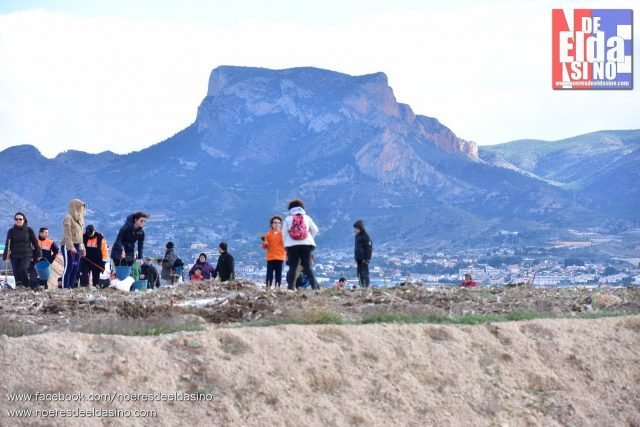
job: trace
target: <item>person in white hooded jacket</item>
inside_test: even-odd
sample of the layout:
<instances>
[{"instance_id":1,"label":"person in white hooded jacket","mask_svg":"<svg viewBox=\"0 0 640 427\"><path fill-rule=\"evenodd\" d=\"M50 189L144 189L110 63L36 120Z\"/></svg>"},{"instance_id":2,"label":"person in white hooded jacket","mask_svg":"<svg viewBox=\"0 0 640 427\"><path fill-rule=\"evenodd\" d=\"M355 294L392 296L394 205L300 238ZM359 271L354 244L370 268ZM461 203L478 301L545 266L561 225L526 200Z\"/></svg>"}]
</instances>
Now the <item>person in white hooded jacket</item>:
<instances>
[{"instance_id":1,"label":"person in white hooded jacket","mask_svg":"<svg viewBox=\"0 0 640 427\"><path fill-rule=\"evenodd\" d=\"M287 264L289 267L286 278L289 290L295 290L296 270L299 263L302 267L304 273L309 280L313 289L319 289L311 265L311 253L315 249L316 245L314 238L318 232L318 228L310 216L306 214L303 201L299 199L292 199L288 205L288 214L284 221L284 244L287 256ZM297 214L301 216L296 219Z\"/></svg>"}]
</instances>

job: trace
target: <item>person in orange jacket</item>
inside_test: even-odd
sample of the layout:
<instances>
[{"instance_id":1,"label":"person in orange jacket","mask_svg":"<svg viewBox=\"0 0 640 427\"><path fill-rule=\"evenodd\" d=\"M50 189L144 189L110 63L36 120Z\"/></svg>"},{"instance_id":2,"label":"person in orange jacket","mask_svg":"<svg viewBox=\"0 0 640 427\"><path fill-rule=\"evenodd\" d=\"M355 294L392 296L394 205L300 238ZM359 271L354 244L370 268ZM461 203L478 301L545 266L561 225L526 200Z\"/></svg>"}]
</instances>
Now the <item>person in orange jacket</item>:
<instances>
[{"instance_id":1,"label":"person in orange jacket","mask_svg":"<svg viewBox=\"0 0 640 427\"><path fill-rule=\"evenodd\" d=\"M92 279L93 286L98 286L101 272L103 272L109 257L106 240L103 234L97 231L94 225L91 224L86 227L86 231L83 235L83 242L85 247L86 253L81 262L81 287L87 287L89 283L89 276L91 273Z\"/></svg>"},{"instance_id":2,"label":"person in orange jacket","mask_svg":"<svg viewBox=\"0 0 640 427\"><path fill-rule=\"evenodd\" d=\"M59 249L53 240L49 238L49 232L47 227L41 227L39 230L38 243L40 247L42 253L42 257L51 263L54 261L59 251Z\"/></svg>"},{"instance_id":3,"label":"person in orange jacket","mask_svg":"<svg viewBox=\"0 0 640 427\"><path fill-rule=\"evenodd\" d=\"M39 229L38 242L42 254L42 258L47 260L51 265L59 252L59 249L53 240L49 238L49 231L47 227L42 227ZM36 280L38 285L45 289L48 289L48 280L38 278L34 268L35 264L35 260L31 264L29 272L31 281L35 284ZM31 279L32 275L34 279Z\"/></svg>"},{"instance_id":4,"label":"person in orange jacket","mask_svg":"<svg viewBox=\"0 0 640 427\"><path fill-rule=\"evenodd\" d=\"M280 288L281 282L283 263L285 259L285 251L282 230L281 232L282 218L279 216L273 216L270 220L270 229L265 235L261 236L261 247L266 250L267 267L266 286L268 291L271 287L275 276L275 286L278 290Z\"/></svg>"}]
</instances>

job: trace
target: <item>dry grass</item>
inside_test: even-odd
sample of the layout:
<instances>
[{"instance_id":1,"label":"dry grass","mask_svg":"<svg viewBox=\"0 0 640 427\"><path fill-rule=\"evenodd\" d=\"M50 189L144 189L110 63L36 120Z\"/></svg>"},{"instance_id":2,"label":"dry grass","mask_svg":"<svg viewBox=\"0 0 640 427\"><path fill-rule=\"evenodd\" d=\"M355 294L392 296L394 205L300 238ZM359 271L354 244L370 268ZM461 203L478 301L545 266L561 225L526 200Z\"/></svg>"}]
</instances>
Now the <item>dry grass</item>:
<instances>
[{"instance_id":1,"label":"dry grass","mask_svg":"<svg viewBox=\"0 0 640 427\"><path fill-rule=\"evenodd\" d=\"M167 318L147 319L143 318L137 319L122 318L104 319L95 320L81 325L73 330L91 334L114 335L139 336L154 336L182 331L198 331L203 330L203 325L192 320L179 317L165 317Z\"/></svg>"},{"instance_id":2,"label":"dry grass","mask_svg":"<svg viewBox=\"0 0 640 427\"><path fill-rule=\"evenodd\" d=\"M636 317L631 317L633 318L627 318L621 321L621 325L625 328L630 329L636 332L640 332L640 318Z\"/></svg>"},{"instance_id":3,"label":"dry grass","mask_svg":"<svg viewBox=\"0 0 640 427\"><path fill-rule=\"evenodd\" d=\"M352 344L353 342L349 336L341 329L337 327L326 327L317 331L316 336L321 340L325 342L341 344Z\"/></svg>"},{"instance_id":4,"label":"dry grass","mask_svg":"<svg viewBox=\"0 0 640 427\"><path fill-rule=\"evenodd\" d=\"M452 335L444 328L434 327L427 327L424 332L428 336L433 340L438 341L448 341L453 339Z\"/></svg>"},{"instance_id":5,"label":"dry grass","mask_svg":"<svg viewBox=\"0 0 640 427\"><path fill-rule=\"evenodd\" d=\"M308 371L308 379L309 385L314 391L318 391L323 393L332 394L342 389L346 385L345 381L341 376L329 371L319 371L314 368L310 368Z\"/></svg>"}]
</instances>

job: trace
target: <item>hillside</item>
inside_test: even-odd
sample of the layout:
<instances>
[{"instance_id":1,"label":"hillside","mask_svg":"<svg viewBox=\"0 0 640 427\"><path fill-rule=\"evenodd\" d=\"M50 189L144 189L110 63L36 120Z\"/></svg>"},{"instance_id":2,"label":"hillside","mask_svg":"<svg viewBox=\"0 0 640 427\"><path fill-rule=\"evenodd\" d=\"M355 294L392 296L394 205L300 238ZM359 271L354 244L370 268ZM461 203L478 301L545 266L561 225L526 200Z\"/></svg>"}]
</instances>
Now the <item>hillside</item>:
<instances>
[{"instance_id":1,"label":"hillside","mask_svg":"<svg viewBox=\"0 0 640 427\"><path fill-rule=\"evenodd\" d=\"M612 130L596 132L555 141L547 141L526 139L495 145L480 147L480 156L484 159L490 159L494 163L505 162L520 170L541 178L577 188L588 186L598 174L602 175L606 171L610 169L617 169L615 163L634 151L640 149L640 130L616 131Z\"/></svg>"}]
</instances>

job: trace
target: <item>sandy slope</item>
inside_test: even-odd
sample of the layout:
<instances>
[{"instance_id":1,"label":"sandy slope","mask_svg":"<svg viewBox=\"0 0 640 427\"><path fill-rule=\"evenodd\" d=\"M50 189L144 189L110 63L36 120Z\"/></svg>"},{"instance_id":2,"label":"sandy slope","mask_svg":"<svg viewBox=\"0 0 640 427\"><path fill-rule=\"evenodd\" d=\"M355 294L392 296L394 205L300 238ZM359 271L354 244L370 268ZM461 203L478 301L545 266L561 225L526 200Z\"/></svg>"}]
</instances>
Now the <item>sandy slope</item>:
<instances>
[{"instance_id":1,"label":"sandy slope","mask_svg":"<svg viewBox=\"0 0 640 427\"><path fill-rule=\"evenodd\" d=\"M284 425L289 426L312 425L406 425L413 426L436 425L541 425L640 426L640 315L594 320L542 320L469 326L416 325L286 326L259 328L219 328L211 326L204 332L185 332L157 337L100 336L66 332L16 338L0 337L0 353L4 363L0 374L0 425ZM213 395L210 402L21 402L8 402L7 392L34 393L203 393ZM157 410L156 418L8 418L7 410L20 409L84 409Z\"/></svg>"}]
</instances>

